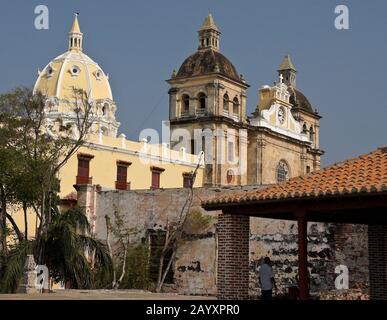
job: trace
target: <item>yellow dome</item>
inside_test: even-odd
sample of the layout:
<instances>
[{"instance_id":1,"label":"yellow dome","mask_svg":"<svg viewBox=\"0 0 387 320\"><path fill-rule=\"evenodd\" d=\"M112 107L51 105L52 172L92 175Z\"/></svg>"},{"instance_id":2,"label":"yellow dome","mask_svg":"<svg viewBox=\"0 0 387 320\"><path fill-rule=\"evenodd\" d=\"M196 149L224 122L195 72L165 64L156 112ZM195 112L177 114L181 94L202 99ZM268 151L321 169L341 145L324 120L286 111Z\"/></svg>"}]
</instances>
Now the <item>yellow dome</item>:
<instances>
[{"instance_id":1,"label":"yellow dome","mask_svg":"<svg viewBox=\"0 0 387 320\"><path fill-rule=\"evenodd\" d=\"M107 99L113 100L111 89L108 79L108 75L105 74L98 64L82 52L82 44L83 36L80 30L78 20L76 15L73 25L69 34L69 50L63 54L57 57L53 60L40 72L34 87L34 92L40 91L43 94L51 98L55 98L60 100L72 100L73 94L73 88L82 89L88 94L90 99L94 100Z\"/></svg>"},{"instance_id":2,"label":"yellow dome","mask_svg":"<svg viewBox=\"0 0 387 320\"><path fill-rule=\"evenodd\" d=\"M96 63L85 54L80 51L73 51L71 50L57 57L52 61L41 71L34 87L34 92L39 91L49 97L54 97L61 100L71 100L73 95L73 87L84 90L92 100L107 99L113 100L112 94L108 78L98 64Z\"/></svg>"}]
</instances>

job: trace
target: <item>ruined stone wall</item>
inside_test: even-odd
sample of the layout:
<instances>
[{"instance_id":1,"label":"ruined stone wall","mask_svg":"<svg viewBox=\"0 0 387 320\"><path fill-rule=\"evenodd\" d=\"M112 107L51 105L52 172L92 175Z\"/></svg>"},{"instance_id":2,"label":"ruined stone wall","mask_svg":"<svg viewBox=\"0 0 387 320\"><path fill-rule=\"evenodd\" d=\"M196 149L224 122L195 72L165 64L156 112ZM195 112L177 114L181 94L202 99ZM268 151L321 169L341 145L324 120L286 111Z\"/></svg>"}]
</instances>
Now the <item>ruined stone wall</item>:
<instances>
[{"instance_id":1,"label":"ruined stone wall","mask_svg":"<svg viewBox=\"0 0 387 320\"><path fill-rule=\"evenodd\" d=\"M330 291L334 290L335 266L343 264L349 267L350 288L357 288L366 289L368 285L368 268L367 227L359 225L338 225L308 222L308 259L311 278L311 292L324 291ZM244 190L248 191L254 188L262 188L262 186L247 186L249 187L215 188L201 188L195 189L192 210L198 210L204 215L210 215L213 219L208 227L193 234L187 235L185 241L179 248L174 266L174 284L166 286L167 290L192 295L217 295L216 277L217 273L217 216L220 212L207 212L199 206L203 198L217 194ZM164 230L167 224L176 220L188 194L188 189L163 189L158 190L130 191L97 191L95 199L95 229L97 237L101 239L106 239L105 214L111 216L116 209L125 215L125 224L130 228L135 228L141 231L138 236L138 240L146 235L146 230ZM270 256L274 264L274 270L279 289L284 293L287 287L296 283L297 265L297 227L296 222L256 218L250 218L250 278L249 289L251 297L260 295L256 267L264 256Z\"/></svg>"},{"instance_id":2,"label":"ruined stone wall","mask_svg":"<svg viewBox=\"0 0 387 320\"><path fill-rule=\"evenodd\" d=\"M348 267L349 275L349 288L357 290L361 295L367 294L369 285L368 268L368 261L367 226L361 225L351 225L308 222L308 267L310 275L310 286L312 295L321 296L321 293L330 292L329 298L342 297L342 292L335 290L335 268L339 265L344 265ZM273 263L273 269L280 293L285 294L288 287L296 285L296 280L298 267L297 236L297 222L255 218L251 218L250 225L251 230L250 247L250 293L253 297L259 293L258 275L255 269L261 262L262 257L269 256Z\"/></svg>"}]
</instances>

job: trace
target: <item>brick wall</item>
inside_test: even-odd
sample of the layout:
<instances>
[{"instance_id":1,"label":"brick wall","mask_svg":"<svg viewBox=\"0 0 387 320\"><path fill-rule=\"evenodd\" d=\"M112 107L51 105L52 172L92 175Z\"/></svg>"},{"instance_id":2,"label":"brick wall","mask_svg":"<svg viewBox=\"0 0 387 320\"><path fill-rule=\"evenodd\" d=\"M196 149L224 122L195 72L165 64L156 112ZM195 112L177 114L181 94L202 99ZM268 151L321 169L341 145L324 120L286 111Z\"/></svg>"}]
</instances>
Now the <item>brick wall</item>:
<instances>
[{"instance_id":1,"label":"brick wall","mask_svg":"<svg viewBox=\"0 0 387 320\"><path fill-rule=\"evenodd\" d=\"M218 290L218 297L221 299L248 299L249 295L248 289L249 281L249 236L250 232L249 225L249 217L241 215L220 214L218 218L218 272L217 276Z\"/></svg>"},{"instance_id":2,"label":"brick wall","mask_svg":"<svg viewBox=\"0 0 387 320\"><path fill-rule=\"evenodd\" d=\"M370 289L370 299L379 300L387 300L387 225L383 225L373 226L370 225L368 235L369 259L369 267Z\"/></svg>"}]
</instances>

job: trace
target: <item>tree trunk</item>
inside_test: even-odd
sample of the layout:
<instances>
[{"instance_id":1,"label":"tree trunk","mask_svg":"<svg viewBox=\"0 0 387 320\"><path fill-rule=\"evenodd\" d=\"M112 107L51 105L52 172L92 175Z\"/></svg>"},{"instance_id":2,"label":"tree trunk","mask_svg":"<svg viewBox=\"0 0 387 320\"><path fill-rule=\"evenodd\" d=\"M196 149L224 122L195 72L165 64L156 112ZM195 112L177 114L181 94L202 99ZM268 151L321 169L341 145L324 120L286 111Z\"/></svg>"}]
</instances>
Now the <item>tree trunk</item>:
<instances>
[{"instance_id":1,"label":"tree trunk","mask_svg":"<svg viewBox=\"0 0 387 320\"><path fill-rule=\"evenodd\" d=\"M165 279L172 265L173 261L175 258L177 252L177 248L175 248L169 261L164 271L161 281L161 285L158 292L160 292L163 284L164 284Z\"/></svg>"},{"instance_id":2,"label":"tree trunk","mask_svg":"<svg viewBox=\"0 0 387 320\"><path fill-rule=\"evenodd\" d=\"M109 229L110 225L109 218L106 214L105 216L106 228L106 240L109 254L112 262L113 274L112 288L115 289L116 285L116 272L114 262L114 260L112 248L110 242L110 234Z\"/></svg>"},{"instance_id":3,"label":"tree trunk","mask_svg":"<svg viewBox=\"0 0 387 320\"><path fill-rule=\"evenodd\" d=\"M27 207L27 203L25 202L23 202L23 206L24 220L25 227L24 232L25 241L28 241L28 224Z\"/></svg>"},{"instance_id":4,"label":"tree trunk","mask_svg":"<svg viewBox=\"0 0 387 320\"><path fill-rule=\"evenodd\" d=\"M22 233L21 233L19 228L14 220L12 216L7 213L6 212L6 217L10 222L11 223L18 238L19 242L23 242L24 241L24 237Z\"/></svg>"},{"instance_id":5,"label":"tree trunk","mask_svg":"<svg viewBox=\"0 0 387 320\"><path fill-rule=\"evenodd\" d=\"M1 185L0 190L1 205L0 220L0 248L2 252L7 253L8 249L7 247L6 232L6 200L5 191L3 185Z\"/></svg>"}]
</instances>

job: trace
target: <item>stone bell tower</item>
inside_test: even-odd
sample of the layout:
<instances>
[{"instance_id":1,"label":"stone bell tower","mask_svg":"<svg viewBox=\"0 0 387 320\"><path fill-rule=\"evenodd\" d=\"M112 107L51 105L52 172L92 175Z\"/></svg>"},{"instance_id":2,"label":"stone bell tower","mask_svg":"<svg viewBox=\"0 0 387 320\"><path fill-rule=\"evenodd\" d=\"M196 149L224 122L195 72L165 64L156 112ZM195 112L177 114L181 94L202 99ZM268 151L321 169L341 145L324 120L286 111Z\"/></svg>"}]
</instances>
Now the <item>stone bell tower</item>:
<instances>
[{"instance_id":1,"label":"stone bell tower","mask_svg":"<svg viewBox=\"0 0 387 320\"><path fill-rule=\"evenodd\" d=\"M185 148L188 152L197 154L201 151L205 151L205 162L206 166L205 185L238 185L247 183L246 171L247 144L246 91L249 87L233 65L220 51L220 32L210 13L198 31L198 50L184 61L177 72L173 72L171 79L167 81L170 85L169 94L169 102L172 148L177 149Z\"/></svg>"}]
</instances>

